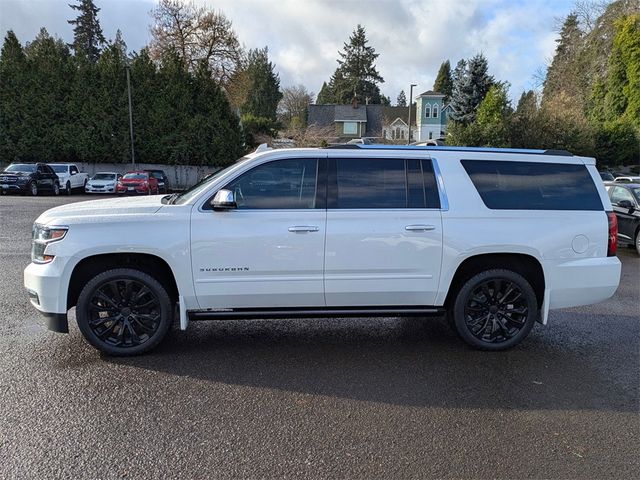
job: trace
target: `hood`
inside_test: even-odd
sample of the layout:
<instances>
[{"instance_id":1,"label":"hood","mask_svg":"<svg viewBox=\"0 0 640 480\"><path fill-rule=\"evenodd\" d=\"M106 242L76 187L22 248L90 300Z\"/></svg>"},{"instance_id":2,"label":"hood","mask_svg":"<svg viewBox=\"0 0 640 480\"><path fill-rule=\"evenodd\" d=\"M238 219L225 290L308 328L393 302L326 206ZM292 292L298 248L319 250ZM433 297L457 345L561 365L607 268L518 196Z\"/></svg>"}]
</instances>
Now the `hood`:
<instances>
[{"instance_id":1,"label":"hood","mask_svg":"<svg viewBox=\"0 0 640 480\"><path fill-rule=\"evenodd\" d=\"M0 172L0 177L8 177L15 178L22 177L26 177L30 176L33 172Z\"/></svg>"},{"instance_id":2,"label":"hood","mask_svg":"<svg viewBox=\"0 0 640 480\"><path fill-rule=\"evenodd\" d=\"M156 213L162 206L161 200L163 195L155 195L135 198L129 197L87 201L72 203L53 208L43 213L35 222L46 225L61 224L79 222L88 223L94 221L103 221L108 217L119 217L119 219L130 216L135 218L141 215L148 215Z\"/></svg>"}]
</instances>

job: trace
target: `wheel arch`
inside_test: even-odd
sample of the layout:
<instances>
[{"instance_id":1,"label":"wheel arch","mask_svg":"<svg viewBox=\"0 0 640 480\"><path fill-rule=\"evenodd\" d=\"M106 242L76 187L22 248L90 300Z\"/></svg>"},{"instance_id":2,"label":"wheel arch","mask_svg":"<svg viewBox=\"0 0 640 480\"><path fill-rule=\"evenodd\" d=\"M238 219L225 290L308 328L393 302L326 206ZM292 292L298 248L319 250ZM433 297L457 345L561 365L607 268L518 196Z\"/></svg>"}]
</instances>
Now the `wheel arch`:
<instances>
[{"instance_id":1,"label":"wheel arch","mask_svg":"<svg viewBox=\"0 0 640 480\"><path fill-rule=\"evenodd\" d=\"M444 303L445 308L450 308L457 293L462 286L468 279L481 272L487 270L501 268L513 271L521 275L529 281L535 293L539 306L542 307L544 299L545 287L545 283L544 270L539 260L535 257L531 255L522 253L485 253L471 256L465 259L458 265L449 285Z\"/></svg>"},{"instance_id":2,"label":"wheel arch","mask_svg":"<svg viewBox=\"0 0 640 480\"><path fill-rule=\"evenodd\" d=\"M173 302L178 301L178 288L174 273L168 263L159 256L146 253L109 253L93 255L85 258L76 264L71 274L67 295L67 310L76 305L80 292L86 283L97 274L113 268L133 268L146 273L157 279L166 289Z\"/></svg>"}]
</instances>

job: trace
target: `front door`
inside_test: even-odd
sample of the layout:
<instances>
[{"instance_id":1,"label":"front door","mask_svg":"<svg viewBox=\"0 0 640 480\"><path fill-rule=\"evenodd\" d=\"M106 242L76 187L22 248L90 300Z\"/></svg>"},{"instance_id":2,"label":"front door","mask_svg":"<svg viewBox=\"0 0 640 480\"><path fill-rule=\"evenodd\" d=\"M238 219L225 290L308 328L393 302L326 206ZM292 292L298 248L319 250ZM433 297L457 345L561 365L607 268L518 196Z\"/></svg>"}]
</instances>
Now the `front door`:
<instances>
[{"instance_id":1,"label":"front door","mask_svg":"<svg viewBox=\"0 0 640 480\"><path fill-rule=\"evenodd\" d=\"M325 164L316 158L276 159L260 165L242 174L223 187L234 192L237 208L225 211L193 210L191 226L192 248L192 266L195 290L200 308L324 307L323 270L325 230L326 230L325 188L318 188L319 168Z\"/></svg>"},{"instance_id":2,"label":"front door","mask_svg":"<svg viewBox=\"0 0 640 480\"><path fill-rule=\"evenodd\" d=\"M440 275L442 249L442 225L439 199L431 160L392 158L329 158L327 229L325 256L325 294L327 306L434 306Z\"/></svg>"}]
</instances>

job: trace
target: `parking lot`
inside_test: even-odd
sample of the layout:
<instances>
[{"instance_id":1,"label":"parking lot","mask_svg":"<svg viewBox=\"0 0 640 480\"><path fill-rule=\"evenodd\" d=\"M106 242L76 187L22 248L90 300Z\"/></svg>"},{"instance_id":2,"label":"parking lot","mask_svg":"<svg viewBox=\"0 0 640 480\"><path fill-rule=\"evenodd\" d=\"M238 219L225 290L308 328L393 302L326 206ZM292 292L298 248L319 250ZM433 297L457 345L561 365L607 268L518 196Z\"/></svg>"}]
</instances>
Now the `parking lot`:
<instances>
[{"instance_id":1,"label":"parking lot","mask_svg":"<svg viewBox=\"0 0 640 480\"><path fill-rule=\"evenodd\" d=\"M185 333L177 330L157 349L145 356L127 359L103 357L83 340L71 315L70 336L48 332L40 315L30 306L22 285L22 270L29 262L31 225L41 212L56 205L88 198L80 194L72 197L0 197L0 453L0 478L368 478L634 478L639 470L640 426L640 259L633 249L619 248L624 273L617 294L605 303L551 312L549 327L537 326L521 346L503 353L482 353L464 346L440 319L374 319L193 322Z\"/></svg>"}]
</instances>

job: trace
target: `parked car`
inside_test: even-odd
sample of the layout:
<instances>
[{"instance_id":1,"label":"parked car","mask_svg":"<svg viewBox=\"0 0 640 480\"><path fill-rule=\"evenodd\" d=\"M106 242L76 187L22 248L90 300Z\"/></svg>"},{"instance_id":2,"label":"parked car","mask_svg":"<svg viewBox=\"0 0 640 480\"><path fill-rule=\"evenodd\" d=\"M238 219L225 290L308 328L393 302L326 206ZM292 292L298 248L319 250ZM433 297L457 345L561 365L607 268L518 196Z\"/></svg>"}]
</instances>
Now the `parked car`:
<instances>
[{"instance_id":1,"label":"parked car","mask_svg":"<svg viewBox=\"0 0 640 480\"><path fill-rule=\"evenodd\" d=\"M146 171L132 171L124 174L116 184L116 192L119 194L158 194L158 181Z\"/></svg>"},{"instance_id":2,"label":"parked car","mask_svg":"<svg viewBox=\"0 0 640 480\"><path fill-rule=\"evenodd\" d=\"M85 193L116 193L116 185L123 175L115 172L96 172L89 180L85 186Z\"/></svg>"},{"instance_id":3,"label":"parked car","mask_svg":"<svg viewBox=\"0 0 640 480\"><path fill-rule=\"evenodd\" d=\"M47 191L57 195L60 193L60 184L59 179L55 172L46 163L12 163L0 175L0 190L2 194L15 192L35 196L43 191Z\"/></svg>"},{"instance_id":4,"label":"parked car","mask_svg":"<svg viewBox=\"0 0 640 480\"><path fill-rule=\"evenodd\" d=\"M158 346L177 315L184 330L191 320L313 317L446 315L461 338L475 349L502 350L522 342L536 322L547 324L550 309L596 303L612 296L620 283L621 264L616 255L617 222L593 159L555 151L442 147L390 147L386 145L345 145L333 148L272 150L250 155L181 194L124 200L112 199L67 205L46 211L34 222L31 264L25 269L24 284L34 307L45 314L50 330L68 332L67 311L74 307L78 326L89 343L109 355L135 355Z\"/></svg>"},{"instance_id":5,"label":"parked car","mask_svg":"<svg viewBox=\"0 0 640 480\"><path fill-rule=\"evenodd\" d=\"M158 181L158 189L159 193L164 193L162 194L168 193L169 189L169 183L168 178L163 170L148 169L144 171L151 173L150 174Z\"/></svg>"},{"instance_id":6,"label":"parked car","mask_svg":"<svg viewBox=\"0 0 640 480\"><path fill-rule=\"evenodd\" d=\"M616 179L615 178L611 172L607 171L599 171L599 174L602 180L605 181L613 181Z\"/></svg>"},{"instance_id":7,"label":"parked car","mask_svg":"<svg viewBox=\"0 0 640 480\"><path fill-rule=\"evenodd\" d=\"M61 191L62 191L68 195L71 195L73 189L77 189L83 191L86 184L89 178L88 174L80 171L76 164L70 163L50 163L49 165L57 175L59 179Z\"/></svg>"},{"instance_id":8,"label":"parked car","mask_svg":"<svg viewBox=\"0 0 640 480\"><path fill-rule=\"evenodd\" d=\"M614 179L615 183L640 183L640 177L632 176L619 176Z\"/></svg>"},{"instance_id":9,"label":"parked car","mask_svg":"<svg viewBox=\"0 0 640 480\"><path fill-rule=\"evenodd\" d=\"M634 246L640 256L640 182L636 183L620 184L609 185L607 189L609 194L614 213L616 214L618 223L618 241L623 244Z\"/></svg>"}]
</instances>

